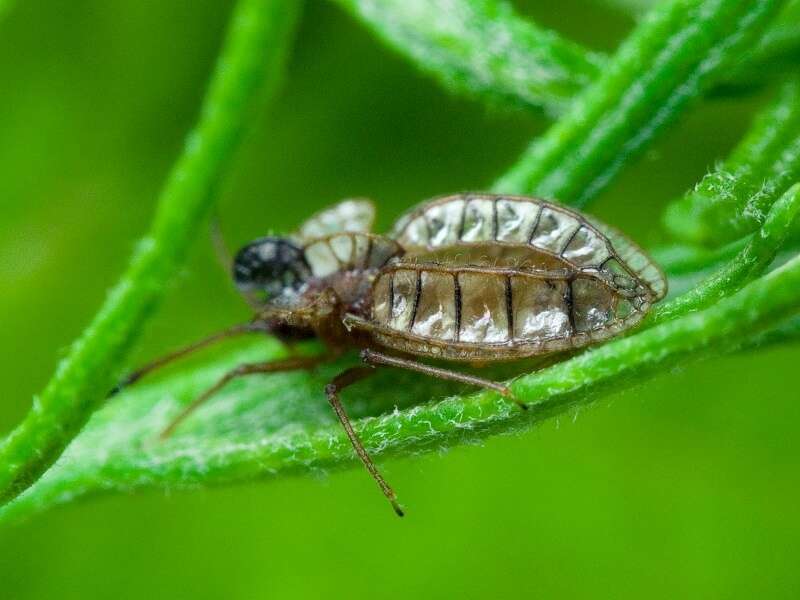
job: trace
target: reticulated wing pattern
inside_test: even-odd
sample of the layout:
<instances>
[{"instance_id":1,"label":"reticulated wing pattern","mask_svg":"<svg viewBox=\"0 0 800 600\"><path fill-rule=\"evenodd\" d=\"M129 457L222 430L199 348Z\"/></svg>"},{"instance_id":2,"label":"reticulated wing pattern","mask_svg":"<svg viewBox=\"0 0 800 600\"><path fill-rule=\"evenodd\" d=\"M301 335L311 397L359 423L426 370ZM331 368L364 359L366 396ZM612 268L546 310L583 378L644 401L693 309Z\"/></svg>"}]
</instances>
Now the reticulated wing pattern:
<instances>
[{"instance_id":1,"label":"reticulated wing pattern","mask_svg":"<svg viewBox=\"0 0 800 600\"><path fill-rule=\"evenodd\" d=\"M372 202L366 199L345 199L333 206L323 210L313 215L301 225L295 237L302 241L306 241L334 234L347 232L368 233L372 230L375 218L375 208Z\"/></svg>"},{"instance_id":2,"label":"reticulated wing pattern","mask_svg":"<svg viewBox=\"0 0 800 600\"><path fill-rule=\"evenodd\" d=\"M642 279L652 291L654 295L653 301L657 302L665 297L668 291L666 278L658 266L648 257L646 253L615 228L592 218L588 218L593 225L608 239L622 262L628 265L632 271Z\"/></svg>"},{"instance_id":3,"label":"reticulated wing pattern","mask_svg":"<svg viewBox=\"0 0 800 600\"><path fill-rule=\"evenodd\" d=\"M461 266L453 267L399 260L390 263L380 271L373 288L373 312L370 320L348 317L346 325L370 330L379 343L401 351L456 360L507 360L574 348L606 339L639 322L649 307L648 298L618 291L595 274L585 273L573 274L563 270L534 272L514 269Z\"/></svg>"},{"instance_id":4,"label":"reticulated wing pattern","mask_svg":"<svg viewBox=\"0 0 800 600\"><path fill-rule=\"evenodd\" d=\"M324 278L342 272L357 270L365 270L378 269L384 266L390 259L403 253L402 248L394 241L388 238L371 234L345 232L314 239L305 245L303 249L305 259L313 276L317 278Z\"/></svg>"},{"instance_id":5,"label":"reticulated wing pattern","mask_svg":"<svg viewBox=\"0 0 800 600\"><path fill-rule=\"evenodd\" d=\"M453 246L494 243L509 245L523 245L564 260L577 271L594 271L606 277L612 285L634 292L640 287L649 292L652 302L660 299L666 294L666 279L652 260L633 243L616 230L573 210L535 198L475 193L448 196L422 203L408 212L397 221L392 233L393 237L410 253L421 253Z\"/></svg>"}]
</instances>

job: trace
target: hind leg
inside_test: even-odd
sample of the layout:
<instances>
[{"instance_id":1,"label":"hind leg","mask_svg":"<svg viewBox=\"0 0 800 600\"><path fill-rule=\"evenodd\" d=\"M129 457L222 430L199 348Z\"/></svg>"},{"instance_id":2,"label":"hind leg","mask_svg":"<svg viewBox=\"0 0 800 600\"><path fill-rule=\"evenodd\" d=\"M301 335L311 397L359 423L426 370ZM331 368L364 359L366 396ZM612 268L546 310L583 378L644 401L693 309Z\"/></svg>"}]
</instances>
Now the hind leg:
<instances>
[{"instance_id":1,"label":"hind leg","mask_svg":"<svg viewBox=\"0 0 800 600\"><path fill-rule=\"evenodd\" d=\"M505 385L486 379L458 372L429 365L409 359L392 356L366 349L361 352L361 359L369 365L380 366L389 366L409 370L440 379L458 382L495 391L506 398L513 401L521 408L527 410L527 405L516 399L510 389Z\"/></svg>"}]
</instances>

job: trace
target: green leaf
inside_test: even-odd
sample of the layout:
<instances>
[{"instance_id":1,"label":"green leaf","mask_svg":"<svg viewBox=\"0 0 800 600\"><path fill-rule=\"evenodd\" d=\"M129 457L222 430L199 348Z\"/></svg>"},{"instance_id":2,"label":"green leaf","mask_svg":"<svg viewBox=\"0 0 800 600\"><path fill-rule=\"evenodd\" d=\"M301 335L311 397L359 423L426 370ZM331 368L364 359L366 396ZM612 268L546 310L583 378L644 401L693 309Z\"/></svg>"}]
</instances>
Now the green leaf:
<instances>
[{"instance_id":1,"label":"green leaf","mask_svg":"<svg viewBox=\"0 0 800 600\"><path fill-rule=\"evenodd\" d=\"M769 330L744 343L741 350L754 350L764 348L771 345L780 345L788 343L797 343L800 339L800 317L793 317L775 328Z\"/></svg>"},{"instance_id":2,"label":"green leaf","mask_svg":"<svg viewBox=\"0 0 800 600\"><path fill-rule=\"evenodd\" d=\"M544 109L549 115L562 114L572 98L603 72L608 56L592 51L518 16L507 0L333 0L370 29L383 41L452 91L498 103ZM768 69L774 71L774 65L784 65L796 58L800 47L800 30L796 27L800 1L795 1L754 47L742 52L734 70L720 74L723 87L746 85L762 80ZM634 0L624 0L627 10L644 11L650 5Z\"/></svg>"},{"instance_id":3,"label":"green leaf","mask_svg":"<svg viewBox=\"0 0 800 600\"><path fill-rule=\"evenodd\" d=\"M157 437L171 419L223 374L240 363L279 358L285 351L270 339L223 353L206 365L127 390L91 417L148 311L160 297L209 202L208 189L215 183L244 123L244 109L261 73L274 76L292 27L295 4L243 0L221 61L194 142L189 144L162 198L153 232L124 279L21 427L0 448L0 487L11 497L50 464L91 415L88 425L42 478L0 511L0 521L25 516L84 495L144 488L171 489L325 470L355 464L355 455L322 394L326 381L355 362L352 356L312 372L249 377L231 383L162 443ZM774 206L760 233L715 251L672 247L670 270L691 279L728 257L732 260L702 285L662 306L648 327L512 382L515 395L532 407L526 412L491 393L452 397L458 388L416 375L386 370L345 394L344 401L366 446L375 455L406 455L478 439L493 433L524 428L573 406L587 404L606 392L628 386L668 367L792 334L794 322L786 319L800 310L800 257L738 290L765 270L784 240L799 205L796 187ZM657 9L635 31L605 67L602 75L574 99L562 120L537 142L505 179L513 192L533 188L581 203L593 196L625 162L695 98L721 77L723 70L757 38L781 3L777 0L744 2L731 0L678 0ZM369 22L380 22L387 39L428 63L431 72L477 94L509 99L527 91L530 105L541 101L556 110L569 96L557 86L532 88L513 70L524 67L525 55L508 64L504 57L517 48L540 52L541 65L570 67L581 49L519 20L505 3L482 0L452 0L447 6L465 6L473 12L436 12L444 3L341 1ZM485 51L505 30L520 28L498 54ZM778 324L782 327L770 337L755 337Z\"/></svg>"},{"instance_id":4,"label":"green leaf","mask_svg":"<svg viewBox=\"0 0 800 600\"><path fill-rule=\"evenodd\" d=\"M270 341L227 353L207 366L145 386L129 389L99 412L51 470L18 499L0 511L0 520L17 519L88 494L154 488L168 490L271 477L292 473L319 472L356 463L353 451L321 392L326 381L352 361L327 366L316 373L300 373L252 377L231 383L209 404L190 417L167 442L158 442L158 435L173 416L230 368L242 362L275 358L282 354L277 344ZM355 425L367 449L375 456L412 454L475 440L491 434L525 428L576 405L587 405L604 393L630 386L673 366L739 348L745 342L800 310L800 256L709 308L615 340L546 369L517 378L511 386L516 396L531 407L525 412L491 392L440 399L452 390L418 376L389 370L347 392L344 397L353 418L361 418ZM428 401L407 408L412 399ZM376 489L373 501L385 502Z\"/></svg>"},{"instance_id":5,"label":"green leaf","mask_svg":"<svg viewBox=\"0 0 800 600\"><path fill-rule=\"evenodd\" d=\"M789 59L797 60L800 49L800 29L797 25L800 20L800 0L791 0L764 35L753 48L743 54L735 69L725 76L726 83L740 83L763 78L765 70L777 72L776 68L785 67ZM643 15L657 4L658 0L597 0L602 4L624 11L637 17Z\"/></svg>"},{"instance_id":6,"label":"green leaf","mask_svg":"<svg viewBox=\"0 0 800 600\"><path fill-rule=\"evenodd\" d=\"M437 78L449 89L488 99L492 102L503 102L544 108L552 114L562 112L574 95L596 77L603 62L600 55L590 52L552 32L519 17L508 2L500 0L335 0L369 27L389 46L411 58L423 71Z\"/></svg>"},{"instance_id":7,"label":"green leaf","mask_svg":"<svg viewBox=\"0 0 800 600\"><path fill-rule=\"evenodd\" d=\"M4 17L9 11L13 8L14 0L0 0L0 18Z\"/></svg>"},{"instance_id":8,"label":"green leaf","mask_svg":"<svg viewBox=\"0 0 800 600\"><path fill-rule=\"evenodd\" d=\"M726 78L727 82L742 84L762 81L769 76L785 74L788 70L796 68L800 53L800 0L791 0L755 47L749 52L743 55L742 59L729 74Z\"/></svg>"},{"instance_id":9,"label":"green leaf","mask_svg":"<svg viewBox=\"0 0 800 600\"><path fill-rule=\"evenodd\" d=\"M653 249L651 253L656 263L671 277L685 275L692 275L716 267L724 261L731 259L745 247L750 239L746 237L725 246L713 249L678 243L674 243Z\"/></svg>"},{"instance_id":10,"label":"green leaf","mask_svg":"<svg viewBox=\"0 0 800 600\"><path fill-rule=\"evenodd\" d=\"M574 100L567 113L540 138L534 141L514 166L493 185L494 190L510 193L534 193L582 207L604 188L616 173L713 83L741 52L757 39L784 2L776 0L676 0L659 6L645 18L625 41L598 79Z\"/></svg>"},{"instance_id":11,"label":"green leaf","mask_svg":"<svg viewBox=\"0 0 800 600\"><path fill-rule=\"evenodd\" d=\"M242 135L254 96L266 81L268 89L274 89L283 64L288 42L298 11L298 4L292 0L241 0L234 13L226 41L203 105L199 122L188 138L161 194L151 231L139 244L127 270L95 318L58 366L56 373L23 421L0 445L0 501L5 502L13 498L37 479L58 457L83 426L117 380L123 361L150 314L164 295L213 200L211 192L218 183Z\"/></svg>"},{"instance_id":12,"label":"green leaf","mask_svg":"<svg viewBox=\"0 0 800 600\"><path fill-rule=\"evenodd\" d=\"M720 299L737 291L747 282L762 274L772 263L792 231L797 229L797 215L800 210L800 184L795 184L772 207L760 231L752 237L735 259L704 282L669 303L656 307L647 320L647 324L654 325L712 304Z\"/></svg>"},{"instance_id":13,"label":"green leaf","mask_svg":"<svg viewBox=\"0 0 800 600\"><path fill-rule=\"evenodd\" d=\"M692 243L713 246L730 242L754 231L760 226L773 203L800 177L800 78L792 77L783 85L774 101L759 114L749 132L726 161L701 181L695 189L671 205L665 213L665 226L676 238Z\"/></svg>"}]
</instances>

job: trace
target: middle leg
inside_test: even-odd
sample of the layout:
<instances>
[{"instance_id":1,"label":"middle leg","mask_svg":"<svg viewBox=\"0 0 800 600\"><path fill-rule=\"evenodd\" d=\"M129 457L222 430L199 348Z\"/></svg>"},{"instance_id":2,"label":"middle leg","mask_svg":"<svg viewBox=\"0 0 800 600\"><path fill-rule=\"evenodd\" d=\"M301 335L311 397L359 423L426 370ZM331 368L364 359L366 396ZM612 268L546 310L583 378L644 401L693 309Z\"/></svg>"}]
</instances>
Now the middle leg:
<instances>
[{"instance_id":1,"label":"middle leg","mask_svg":"<svg viewBox=\"0 0 800 600\"><path fill-rule=\"evenodd\" d=\"M353 428L350 420L339 398L339 392L345 388L367 377L375 372L373 367L360 366L347 369L334 378L326 387L325 391L329 401L348 437L356 453L385 496L390 502L396 514L402 517L404 514L399 504L395 493L382 476Z\"/></svg>"}]
</instances>

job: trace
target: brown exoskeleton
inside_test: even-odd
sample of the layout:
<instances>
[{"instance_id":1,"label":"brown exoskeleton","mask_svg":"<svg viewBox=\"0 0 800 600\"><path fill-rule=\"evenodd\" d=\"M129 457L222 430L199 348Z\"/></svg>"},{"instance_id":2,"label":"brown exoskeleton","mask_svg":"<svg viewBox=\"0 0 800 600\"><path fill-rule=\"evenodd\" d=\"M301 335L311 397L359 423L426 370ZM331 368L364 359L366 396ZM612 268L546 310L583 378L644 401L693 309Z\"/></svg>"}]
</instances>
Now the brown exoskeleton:
<instances>
[{"instance_id":1,"label":"brown exoskeleton","mask_svg":"<svg viewBox=\"0 0 800 600\"><path fill-rule=\"evenodd\" d=\"M259 238L240 250L232 263L235 283L257 309L255 318L152 362L128 377L121 385L128 384L168 362L226 337L253 332L269 333L286 342L315 337L323 342L327 352L317 357L292 356L278 361L240 365L184 409L161 435L167 437L194 410L230 380L247 375L310 368L351 348L359 349L364 365L343 370L324 390L356 452L399 516L403 514L392 488L384 481L354 430L339 397L341 390L371 374L375 366L391 366L493 390L514 401L507 385L418 361L422 358L485 364L552 354L603 341L640 322L652 304L666 295L666 281L658 268L640 249L614 230L578 212L534 198L477 193L448 196L423 203L401 218L387 237L369 233L374 219L374 206L366 200L347 200L310 218L295 236Z\"/></svg>"}]
</instances>

